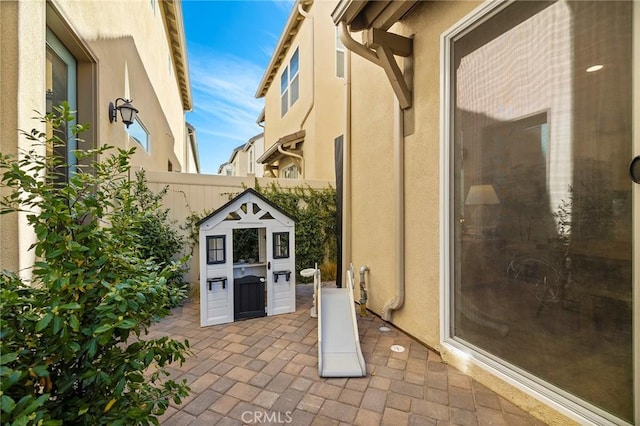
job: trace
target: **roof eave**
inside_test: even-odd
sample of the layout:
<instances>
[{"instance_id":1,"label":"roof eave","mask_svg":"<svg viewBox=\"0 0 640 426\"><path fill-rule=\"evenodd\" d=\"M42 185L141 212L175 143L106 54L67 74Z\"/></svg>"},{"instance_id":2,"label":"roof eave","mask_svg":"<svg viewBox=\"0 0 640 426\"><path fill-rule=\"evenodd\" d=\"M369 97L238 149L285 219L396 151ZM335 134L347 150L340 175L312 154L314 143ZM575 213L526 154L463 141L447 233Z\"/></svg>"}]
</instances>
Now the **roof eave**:
<instances>
[{"instance_id":1,"label":"roof eave","mask_svg":"<svg viewBox=\"0 0 640 426\"><path fill-rule=\"evenodd\" d=\"M287 51L291 45L291 40L295 37L300 26L297 22L304 20L298 9L298 5L306 6L312 4L314 0L296 0L280 38L269 63L262 78L255 95L256 98L264 97L273 80L278 69Z\"/></svg>"},{"instance_id":2,"label":"roof eave","mask_svg":"<svg viewBox=\"0 0 640 426\"><path fill-rule=\"evenodd\" d=\"M347 22L345 23L350 24L353 20L367 4L367 0L340 0L331 15L333 20L334 24L336 24L342 21Z\"/></svg>"},{"instance_id":3,"label":"roof eave","mask_svg":"<svg viewBox=\"0 0 640 426\"><path fill-rule=\"evenodd\" d=\"M186 43L183 18L180 0L160 0L162 14L166 29L175 72L177 77L182 102L184 111L191 111L193 107L187 56Z\"/></svg>"},{"instance_id":4,"label":"roof eave","mask_svg":"<svg viewBox=\"0 0 640 426\"><path fill-rule=\"evenodd\" d=\"M417 0L340 0L331 15L333 20L336 25L340 22L345 22L349 27L350 31L355 32L372 28L387 30L398 21L416 5Z\"/></svg>"}]
</instances>

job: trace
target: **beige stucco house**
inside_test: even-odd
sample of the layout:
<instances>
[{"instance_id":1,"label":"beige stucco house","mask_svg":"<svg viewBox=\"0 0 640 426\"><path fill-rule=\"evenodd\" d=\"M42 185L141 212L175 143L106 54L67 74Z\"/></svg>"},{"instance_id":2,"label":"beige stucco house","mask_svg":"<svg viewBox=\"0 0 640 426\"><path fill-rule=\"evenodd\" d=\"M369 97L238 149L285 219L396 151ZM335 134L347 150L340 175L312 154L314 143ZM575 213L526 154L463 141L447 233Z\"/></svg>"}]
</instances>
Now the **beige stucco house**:
<instances>
[{"instance_id":1,"label":"beige stucco house","mask_svg":"<svg viewBox=\"0 0 640 426\"><path fill-rule=\"evenodd\" d=\"M264 134L260 133L248 139L247 142L234 148L230 155L229 160L219 166L217 174L229 176L247 176L252 175L256 177L263 177L264 173L264 169L262 164L257 162L257 158L264 152Z\"/></svg>"},{"instance_id":2,"label":"beige stucco house","mask_svg":"<svg viewBox=\"0 0 640 426\"><path fill-rule=\"evenodd\" d=\"M34 111L43 113L66 100L77 113L77 121L90 124L90 130L82 135L85 141L78 146L68 146L61 153L73 164L73 151L107 144L122 148L137 147L131 164L152 171L199 172L195 130L186 124L185 112L191 110L192 102L181 8L179 0L118 2L48 0L44 1L0 1L0 92L0 149L5 155L29 146L29 141L20 135L18 129L29 130L42 125L33 119ZM24 270L34 261L27 251L34 237L23 218L16 215L4 215L0 220L0 269ZM110 105L119 106L129 99L138 111L137 118L130 126L125 127L118 113L115 118L110 115Z\"/></svg>"},{"instance_id":3,"label":"beige stucco house","mask_svg":"<svg viewBox=\"0 0 640 426\"><path fill-rule=\"evenodd\" d=\"M331 14L346 48L346 119L344 155L344 262L367 267L368 308L436 350L444 360L546 422L557 424L640 424L640 297L639 260L640 186L629 177L629 161L640 153L640 4L636 2L553 2L363 1L341 0Z\"/></svg>"},{"instance_id":4,"label":"beige stucco house","mask_svg":"<svg viewBox=\"0 0 640 426\"><path fill-rule=\"evenodd\" d=\"M337 32L331 20L331 12L335 5L333 1L296 0L290 15L256 93L256 97L265 99L264 116L258 120L264 122L264 153L256 160L264 166L264 176L304 179L316 179L335 180L334 149L337 139L339 144L345 130L344 99L345 70L344 65L344 48L337 38Z\"/></svg>"}]
</instances>

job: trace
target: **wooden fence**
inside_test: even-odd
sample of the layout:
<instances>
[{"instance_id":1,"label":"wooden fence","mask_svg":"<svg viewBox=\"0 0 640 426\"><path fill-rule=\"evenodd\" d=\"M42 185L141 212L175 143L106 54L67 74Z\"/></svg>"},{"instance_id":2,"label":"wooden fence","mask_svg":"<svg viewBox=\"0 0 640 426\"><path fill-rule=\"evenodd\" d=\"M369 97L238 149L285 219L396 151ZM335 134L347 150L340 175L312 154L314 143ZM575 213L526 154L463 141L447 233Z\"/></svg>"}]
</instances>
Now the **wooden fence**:
<instances>
[{"instance_id":1,"label":"wooden fence","mask_svg":"<svg viewBox=\"0 0 640 426\"><path fill-rule=\"evenodd\" d=\"M329 181L288 179L256 178L252 176L244 177L211 175L150 171L145 171L148 186L153 192L158 193L166 187L168 190L166 195L163 199L164 206L169 209L170 219L176 222L176 226L184 227L189 216L194 213L203 218L205 212L212 212L225 204L234 196L249 188L256 188L256 183L262 187L275 183L283 188L308 187L319 189L331 187L335 187L335 182ZM198 249L197 244L193 250L192 256L189 262L189 269L185 279L193 285L199 282L199 266ZM181 230L185 235L188 231Z\"/></svg>"}]
</instances>

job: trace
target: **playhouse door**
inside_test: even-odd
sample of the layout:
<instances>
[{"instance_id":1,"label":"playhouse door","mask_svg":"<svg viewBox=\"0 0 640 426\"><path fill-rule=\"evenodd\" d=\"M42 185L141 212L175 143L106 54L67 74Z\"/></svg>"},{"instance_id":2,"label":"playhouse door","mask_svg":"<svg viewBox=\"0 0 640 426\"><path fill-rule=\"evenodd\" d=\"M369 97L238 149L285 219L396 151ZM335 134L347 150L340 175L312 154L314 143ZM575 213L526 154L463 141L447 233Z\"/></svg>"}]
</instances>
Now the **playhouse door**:
<instances>
[{"instance_id":1,"label":"playhouse door","mask_svg":"<svg viewBox=\"0 0 640 426\"><path fill-rule=\"evenodd\" d=\"M268 315L275 315L284 313L295 312L295 255L294 251L295 243L294 239L295 237L293 228L285 227L272 227L267 234L267 246L268 264L267 279L268 283L267 298L267 311Z\"/></svg>"},{"instance_id":2,"label":"playhouse door","mask_svg":"<svg viewBox=\"0 0 640 426\"><path fill-rule=\"evenodd\" d=\"M204 235L201 240L201 285L200 289L201 309L201 326L206 326L232 322L234 318L233 309L233 267L232 234L230 230L221 230L213 234Z\"/></svg>"}]
</instances>

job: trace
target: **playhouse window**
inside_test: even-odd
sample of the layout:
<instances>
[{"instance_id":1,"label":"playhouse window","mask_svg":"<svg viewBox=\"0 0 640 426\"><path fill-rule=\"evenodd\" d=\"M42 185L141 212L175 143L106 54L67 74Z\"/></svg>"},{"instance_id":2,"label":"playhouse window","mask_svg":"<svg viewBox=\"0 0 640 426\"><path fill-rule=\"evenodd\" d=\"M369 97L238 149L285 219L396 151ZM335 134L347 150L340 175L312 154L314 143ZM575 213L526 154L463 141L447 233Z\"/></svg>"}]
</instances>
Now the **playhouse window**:
<instances>
[{"instance_id":1,"label":"playhouse window","mask_svg":"<svg viewBox=\"0 0 640 426\"><path fill-rule=\"evenodd\" d=\"M207 236L207 264L221 264L226 262L225 249L226 243L226 239L224 235L217 236Z\"/></svg>"},{"instance_id":2,"label":"playhouse window","mask_svg":"<svg viewBox=\"0 0 640 426\"><path fill-rule=\"evenodd\" d=\"M273 233L273 253L274 258L289 258L289 232L281 232L279 233Z\"/></svg>"}]
</instances>

